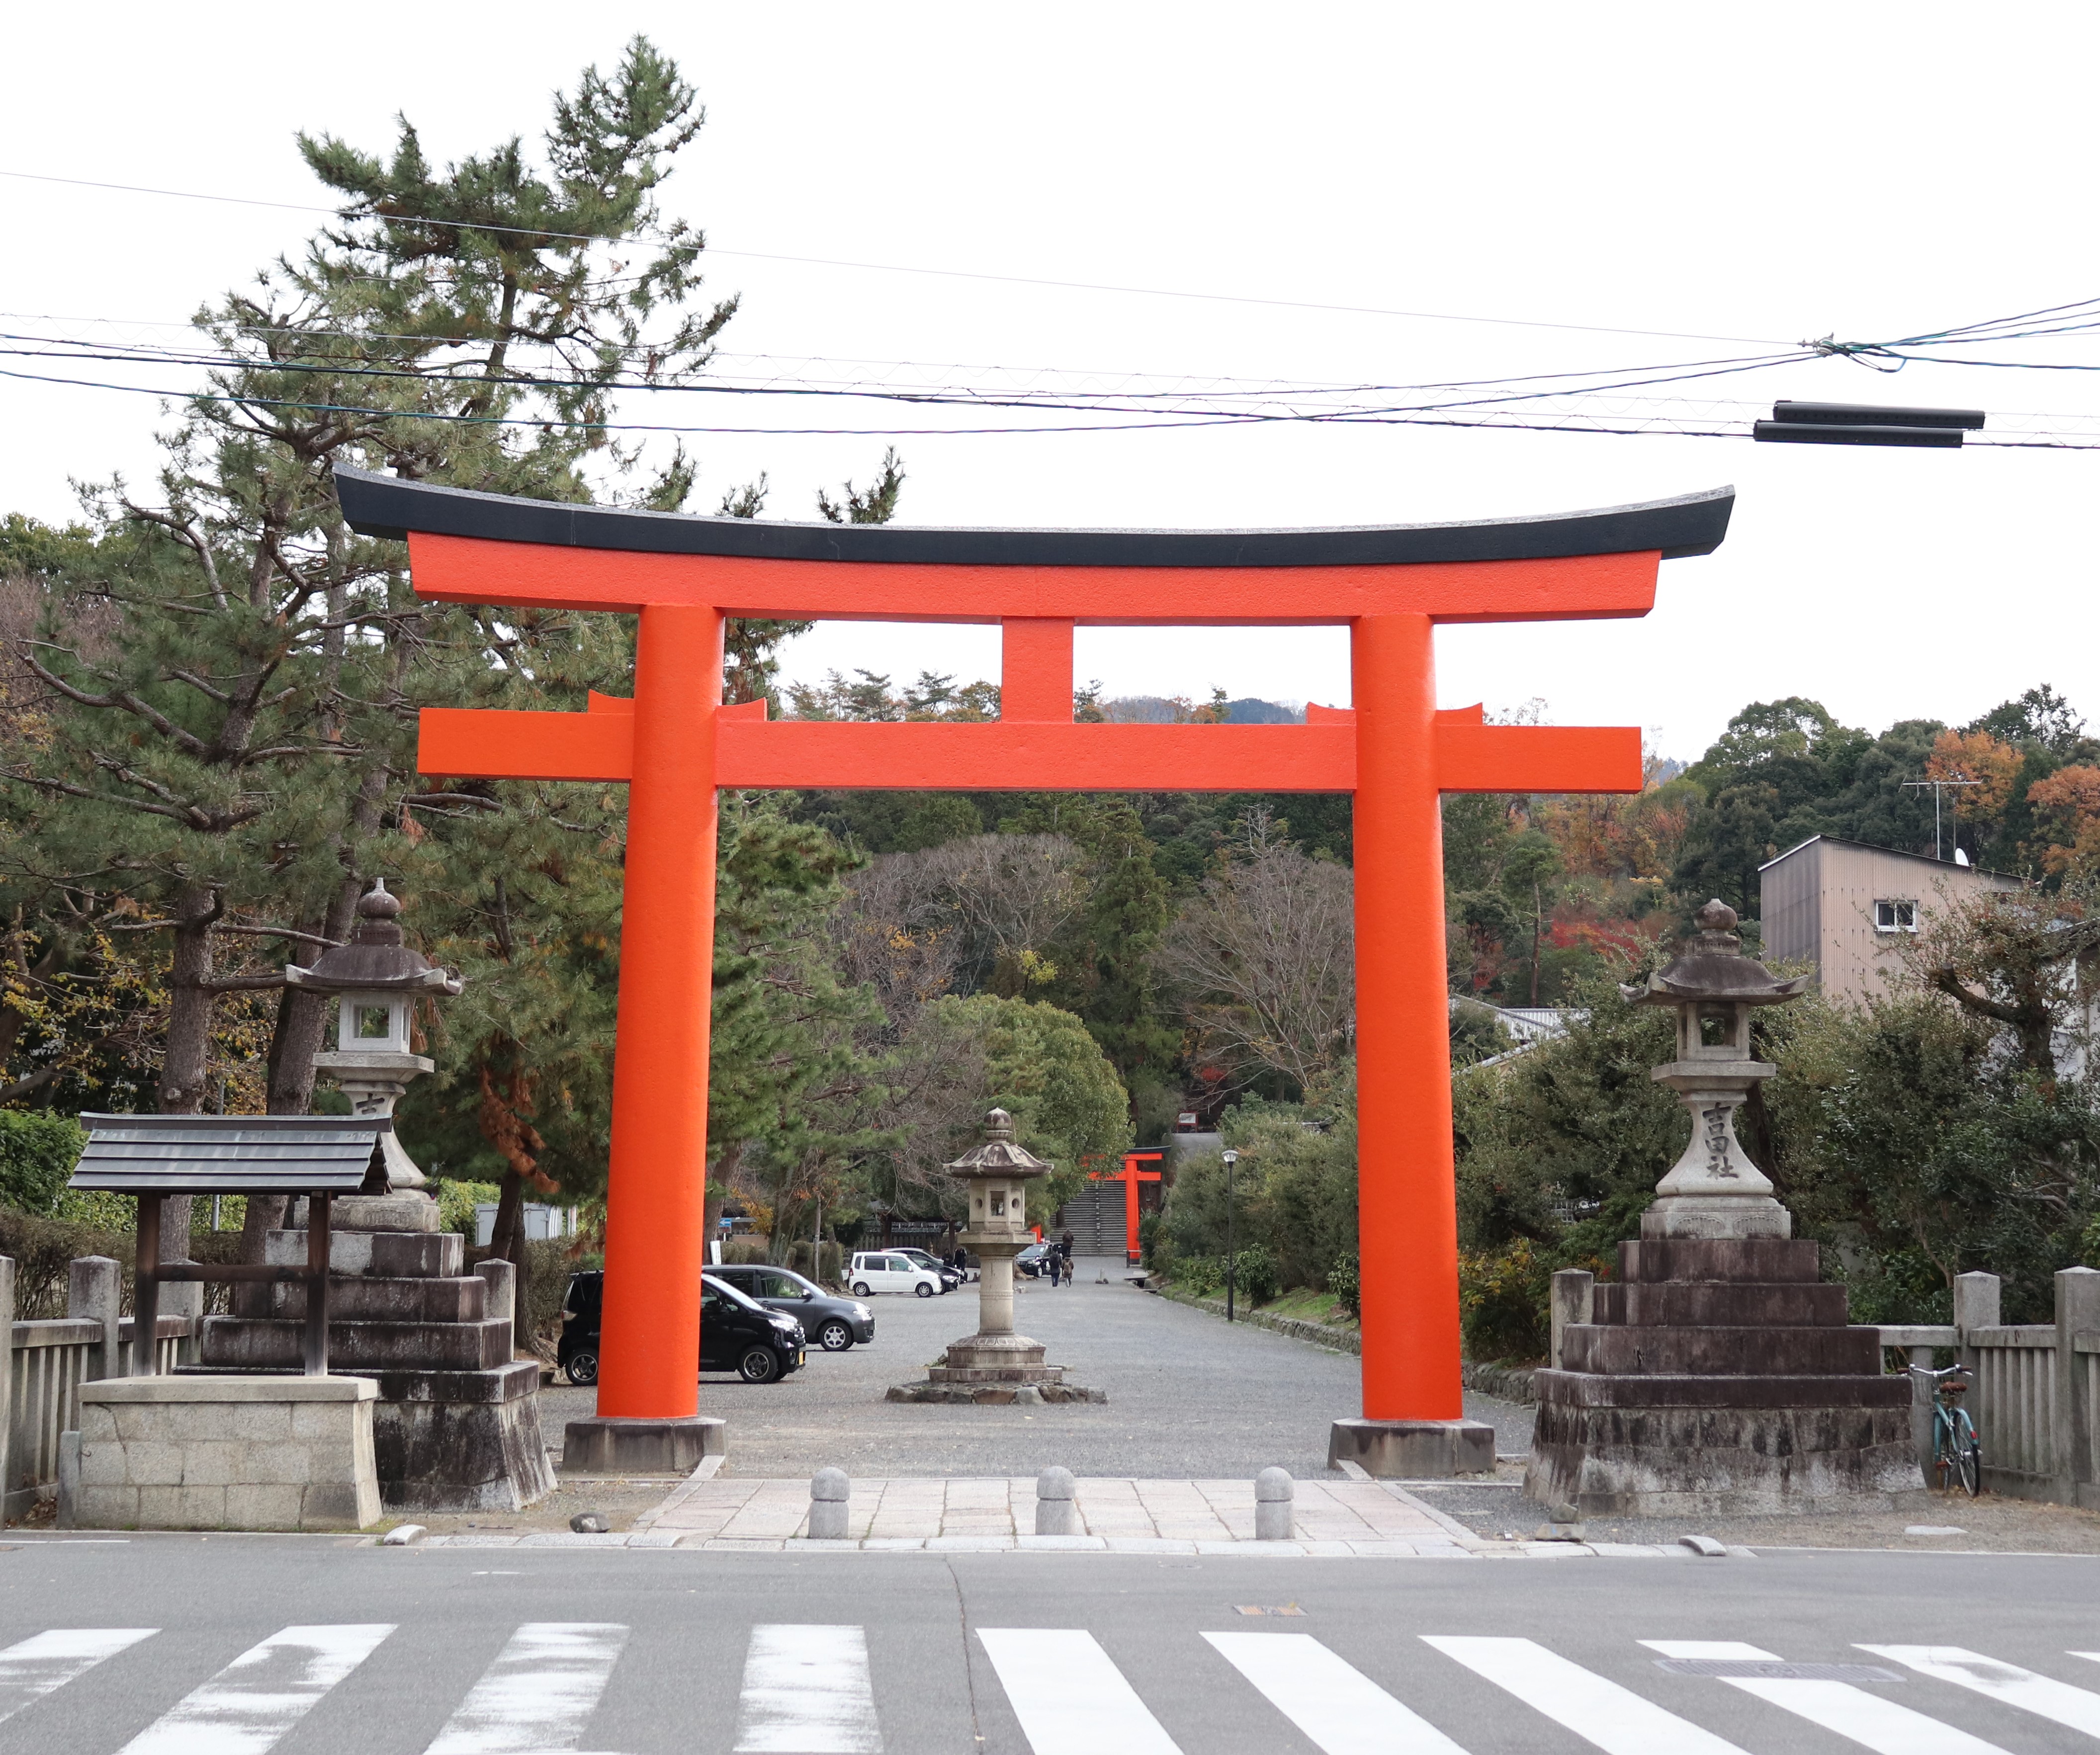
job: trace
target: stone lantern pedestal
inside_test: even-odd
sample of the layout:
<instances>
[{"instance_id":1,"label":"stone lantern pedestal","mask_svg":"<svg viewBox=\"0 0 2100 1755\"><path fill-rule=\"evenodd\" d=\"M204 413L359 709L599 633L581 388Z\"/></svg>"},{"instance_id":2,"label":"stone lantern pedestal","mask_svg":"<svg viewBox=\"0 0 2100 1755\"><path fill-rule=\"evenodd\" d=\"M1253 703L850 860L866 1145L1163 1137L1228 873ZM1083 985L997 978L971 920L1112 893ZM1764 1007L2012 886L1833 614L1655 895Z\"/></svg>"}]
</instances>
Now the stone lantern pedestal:
<instances>
[{"instance_id":1,"label":"stone lantern pedestal","mask_svg":"<svg viewBox=\"0 0 2100 1755\"><path fill-rule=\"evenodd\" d=\"M477 1273L463 1272L463 1239L440 1230L437 1206L418 1168L388 1128L382 1139L386 1193L337 1197L330 1215L329 1365L332 1373L377 1379L371 1425L381 1494L395 1511L516 1510L544 1497L554 1487L538 1413L539 1363L514 1357L514 1278L510 1263L487 1262ZM352 939L286 974L289 983L340 999L337 1048L315 1056L315 1067L335 1078L359 1116L390 1117L408 1084L434 1065L411 1048L409 1010L419 994L457 994L461 982L408 945L397 920L401 904L380 884L360 900ZM307 1305L304 1286L276 1283L243 1314L206 1318L201 1342L201 1369L215 1373L280 1371L297 1365ZM283 1266L308 1259L304 1200L266 1238L266 1262Z\"/></svg>"},{"instance_id":2,"label":"stone lantern pedestal","mask_svg":"<svg viewBox=\"0 0 2100 1755\"><path fill-rule=\"evenodd\" d=\"M892 1401L991 1404L1107 1400L1105 1392L1065 1383L1065 1367L1045 1363L1045 1345L1014 1331L1013 1258L1034 1239L1026 1219L1026 1185L1054 1167L1017 1144L1008 1112L995 1109L986 1115L984 1142L948 1167L968 1188L968 1217L960 1241L981 1259L978 1331L951 1344L924 1382L894 1386L887 1393Z\"/></svg>"},{"instance_id":3,"label":"stone lantern pedestal","mask_svg":"<svg viewBox=\"0 0 2100 1755\"><path fill-rule=\"evenodd\" d=\"M1548 1508L1572 1504L1586 1518L1613 1515L1720 1515L1890 1507L1925 1490L1911 1429L1912 1388L1904 1377L1884 1375L1877 1330L1848 1325L1845 1289L1820 1283L1819 1245L1791 1238L1791 1216L1736 1139L1733 1114L1776 1067L1751 1056L1751 1011L1798 997L1808 978L1781 981L1740 951L1733 911L1715 900L1700 911L1697 939L1627 998L1677 1010L1676 1056L1651 1075L1679 1092L1694 1122L1690 1146L1661 1183L1638 1240L1621 1243L1618 1283L1592 1285L1587 1274L1555 1277L1577 1320L1557 1325L1551 1367L1534 1374L1538 1425L1524 1492Z\"/></svg>"}]
</instances>

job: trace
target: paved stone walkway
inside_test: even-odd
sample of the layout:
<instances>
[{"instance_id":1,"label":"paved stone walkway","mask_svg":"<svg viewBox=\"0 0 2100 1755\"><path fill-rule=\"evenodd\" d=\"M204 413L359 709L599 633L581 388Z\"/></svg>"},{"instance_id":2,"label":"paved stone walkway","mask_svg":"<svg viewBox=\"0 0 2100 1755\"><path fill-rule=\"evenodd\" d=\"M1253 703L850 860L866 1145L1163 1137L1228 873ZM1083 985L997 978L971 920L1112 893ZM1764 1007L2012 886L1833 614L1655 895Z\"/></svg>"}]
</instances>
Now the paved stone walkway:
<instances>
[{"instance_id":1,"label":"paved stone walkway","mask_svg":"<svg viewBox=\"0 0 2100 1755\"><path fill-rule=\"evenodd\" d=\"M836 1356L812 1352L805 1368L779 1383L756 1386L713 1374L701 1380L699 1411L728 1421L728 1476L805 1479L823 1466L841 1466L851 1477L1032 1478L1043 1467L1061 1464L1083 1477L1197 1479L1253 1475L1274 1465L1303 1479L1324 1476L1330 1423L1361 1409L1357 1359L1194 1310L1132 1288L1120 1260L1082 1258L1075 1284L1059 1289L1025 1280L1016 1293L1016 1326L1048 1345L1050 1360L1070 1366L1071 1381L1109 1391L1109 1403L993 1407L901 1404L882 1400L889 1385L918 1378L949 1343L975 1328L975 1286L928 1299L893 1295L875 1297L876 1342ZM1499 1450L1529 1449L1531 1409L1468 1394L1467 1414L1496 1424ZM550 1442L559 1443L564 1422L595 1412L593 1391L557 1387L543 1396L542 1420Z\"/></svg>"}]
</instances>

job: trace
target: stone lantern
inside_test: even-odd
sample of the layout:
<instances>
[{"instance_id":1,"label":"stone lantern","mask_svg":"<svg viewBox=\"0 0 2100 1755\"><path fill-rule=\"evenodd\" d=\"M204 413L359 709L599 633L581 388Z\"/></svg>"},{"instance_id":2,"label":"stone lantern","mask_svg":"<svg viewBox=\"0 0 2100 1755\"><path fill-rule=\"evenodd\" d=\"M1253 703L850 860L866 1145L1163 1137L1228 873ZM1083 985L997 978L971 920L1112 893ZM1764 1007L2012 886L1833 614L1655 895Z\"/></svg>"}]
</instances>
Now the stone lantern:
<instances>
[{"instance_id":1,"label":"stone lantern","mask_svg":"<svg viewBox=\"0 0 2100 1755\"><path fill-rule=\"evenodd\" d=\"M1649 1238L1786 1238L1791 1237L1791 1215L1773 1195L1773 1185L1743 1152L1734 1130L1735 1113L1777 1067L1754 1058L1749 1038L1753 1010L1792 1000L1804 993L1812 977L1781 981L1741 950L1735 911L1716 898L1697 912L1698 935L1675 959L1640 984L1621 988L1632 1003L1672 1007L1676 1012L1676 1058L1652 1070L1651 1078L1676 1090L1693 1118L1692 1136L1683 1156L1658 1184L1658 1197L1642 1219L1642 1236Z\"/></svg>"},{"instance_id":2,"label":"stone lantern","mask_svg":"<svg viewBox=\"0 0 2100 1755\"><path fill-rule=\"evenodd\" d=\"M969 1214L960 1241L980 1257L979 1333L972 1340L955 1344L965 1347L1001 1336L1013 1336L1013 1257L1033 1240L1026 1216L1027 1182L1047 1175L1054 1166L1034 1156L1014 1140L1012 1118L1006 1110L994 1109L986 1116L984 1141L946 1168L966 1184ZM1016 1336L1017 1344L1031 1348L1039 1364L1043 1351L1040 1346Z\"/></svg>"},{"instance_id":3,"label":"stone lantern","mask_svg":"<svg viewBox=\"0 0 2100 1755\"><path fill-rule=\"evenodd\" d=\"M949 1345L941 1364L929 1367L926 1382L894 1386L888 1393L891 1400L1003 1402L1107 1400L1105 1393L1064 1384L1065 1367L1046 1365L1044 1345L1013 1331L1013 1258L1034 1239L1027 1217L1027 1185L1055 1167L1017 1144L1008 1112L995 1108L986 1114L982 1143L945 1168L966 1184L968 1215L960 1241L980 1258L978 1332Z\"/></svg>"},{"instance_id":4,"label":"stone lantern","mask_svg":"<svg viewBox=\"0 0 2100 1755\"><path fill-rule=\"evenodd\" d=\"M357 1115L390 1117L410 1082L434 1069L431 1060L411 1050L410 1013L414 999L422 993L457 995L463 987L459 977L433 965L406 942L397 918L402 906L380 880L356 904L357 921L349 942L327 949L311 968L290 967L285 971L288 985L339 996L337 1048L315 1055L315 1068L333 1076ZM388 1196L347 1197L338 1204L338 1224L350 1228L429 1231L437 1228L437 1206L424 1190L426 1180L390 1131L382 1140L390 1191Z\"/></svg>"},{"instance_id":5,"label":"stone lantern","mask_svg":"<svg viewBox=\"0 0 2100 1755\"><path fill-rule=\"evenodd\" d=\"M1589 1516L1703 1516L1905 1508L1923 1497L1908 1380L1883 1373L1880 1330L1849 1324L1845 1288L1822 1282L1819 1245L1791 1237L1791 1217L1734 1136L1734 1113L1776 1067L1751 1055L1753 1010L1798 998L1810 977L1782 981L1741 952L1734 912L1717 899L1698 911L1698 933L1670 964L1624 992L1632 1002L1675 1008L1675 1056L1652 1074L1678 1091L1693 1116L1692 1140L1643 1219L1640 1237L1620 1242L1616 1279L1599 1283L1588 1272L1566 1268L1554 1275L1551 1366L1534 1372L1535 1433L1523 1491L1560 1523Z\"/></svg>"}]
</instances>

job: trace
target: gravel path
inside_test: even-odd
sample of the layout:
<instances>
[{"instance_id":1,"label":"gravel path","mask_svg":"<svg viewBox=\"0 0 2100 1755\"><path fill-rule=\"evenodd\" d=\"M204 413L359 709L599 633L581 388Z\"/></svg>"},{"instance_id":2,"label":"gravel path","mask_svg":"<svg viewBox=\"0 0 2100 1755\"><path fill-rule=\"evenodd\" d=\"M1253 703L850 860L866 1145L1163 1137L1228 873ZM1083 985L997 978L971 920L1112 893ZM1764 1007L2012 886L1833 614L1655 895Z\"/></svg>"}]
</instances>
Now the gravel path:
<instances>
[{"instance_id":1,"label":"gravel path","mask_svg":"<svg viewBox=\"0 0 2100 1755\"><path fill-rule=\"evenodd\" d=\"M1043 1281L1023 1281L1017 1294L1017 1327L1048 1345L1050 1362L1068 1365L1070 1381L1107 1391L1110 1402L1021 1408L893 1404L881 1399L889 1384L915 1379L947 1343L974 1329L975 1289L931 1299L876 1297L876 1341L841 1355L811 1354L806 1368L778 1385L750 1386L717 1374L702 1380L701 1410L730 1421L727 1475L801 1479L828 1465L863 1476L1012 1476L1059 1463L1083 1475L1176 1479L1250 1477L1266 1466L1282 1466L1300 1478L1325 1477L1329 1423L1360 1409L1358 1360L1250 1326L1233 1324L1130 1287L1119 1260L1081 1259L1076 1284L1053 1290ZM1467 1415L1495 1423L1501 1450L1529 1449L1532 1409L1469 1393ZM594 1412L593 1391L558 1387L542 1396L549 1441L559 1446L563 1422Z\"/></svg>"}]
</instances>

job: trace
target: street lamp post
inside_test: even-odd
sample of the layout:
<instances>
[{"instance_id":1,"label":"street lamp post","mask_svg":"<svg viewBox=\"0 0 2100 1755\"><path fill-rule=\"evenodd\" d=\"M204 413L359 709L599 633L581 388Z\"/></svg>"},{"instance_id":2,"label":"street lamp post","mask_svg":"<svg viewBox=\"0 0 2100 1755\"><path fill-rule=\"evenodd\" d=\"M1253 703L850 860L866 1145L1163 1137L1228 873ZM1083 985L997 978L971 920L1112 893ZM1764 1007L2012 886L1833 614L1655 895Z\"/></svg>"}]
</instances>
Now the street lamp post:
<instances>
[{"instance_id":1,"label":"street lamp post","mask_svg":"<svg viewBox=\"0 0 2100 1755\"><path fill-rule=\"evenodd\" d=\"M1235 1320L1236 1242L1234 1219L1233 1171L1238 1155L1235 1150L1227 1149L1222 1154L1227 1183L1227 1255L1225 1272L1226 1318L1229 1323Z\"/></svg>"}]
</instances>

